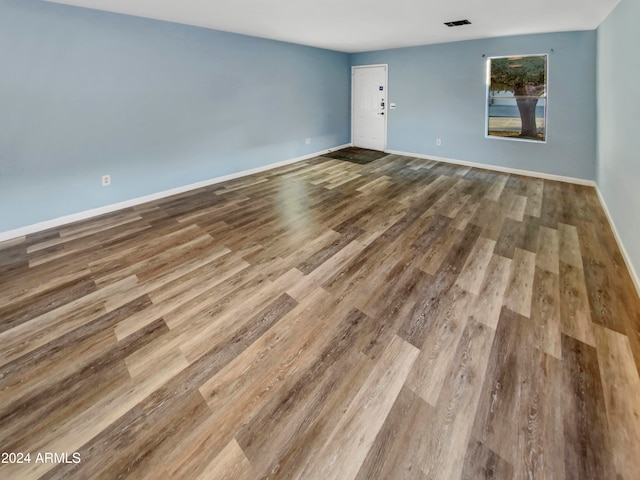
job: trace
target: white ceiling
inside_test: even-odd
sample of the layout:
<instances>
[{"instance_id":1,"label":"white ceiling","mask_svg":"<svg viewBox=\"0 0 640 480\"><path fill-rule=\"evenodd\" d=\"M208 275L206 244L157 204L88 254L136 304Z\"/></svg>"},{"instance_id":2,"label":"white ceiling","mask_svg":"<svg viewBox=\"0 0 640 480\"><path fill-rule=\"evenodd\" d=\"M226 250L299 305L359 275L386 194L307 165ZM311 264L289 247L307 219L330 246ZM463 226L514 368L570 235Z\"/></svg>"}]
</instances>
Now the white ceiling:
<instances>
[{"instance_id":1,"label":"white ceiling","mask_svg":"<svg viewBox=\"0 0 640 480\"><path fill-rule=\"evenodd\" d=\"M613 9L619 0L374 0L46 0L54 2L174 22L347 52L355 52L501 36L536 33L595 29ZM449 28L442 22L469 18L473 25Z\"/></svg>"}]
</instances>

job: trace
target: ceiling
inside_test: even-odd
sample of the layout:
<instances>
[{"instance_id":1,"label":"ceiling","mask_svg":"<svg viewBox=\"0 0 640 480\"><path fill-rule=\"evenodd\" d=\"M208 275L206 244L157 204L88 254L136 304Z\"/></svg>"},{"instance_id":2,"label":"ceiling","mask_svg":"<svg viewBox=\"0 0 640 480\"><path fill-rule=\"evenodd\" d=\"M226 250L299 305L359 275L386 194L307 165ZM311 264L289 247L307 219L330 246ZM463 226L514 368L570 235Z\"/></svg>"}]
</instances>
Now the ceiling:
<instances>
[{"instance_id":1,"label":"ceiling","mask_svg":"<svg viewBox=\"0 0 640 480\"><path fill-rule=\"evenodd\" d=\"M447 1L421 0L279 0L46 0L53 2L90 8L209 28L347 52L357 52L474 39L522 34L595 29L613 9L620 0L451 0ZM460 27L446 27L443 22L468 18L473 24Z\"/></svg>"}]
</instances>

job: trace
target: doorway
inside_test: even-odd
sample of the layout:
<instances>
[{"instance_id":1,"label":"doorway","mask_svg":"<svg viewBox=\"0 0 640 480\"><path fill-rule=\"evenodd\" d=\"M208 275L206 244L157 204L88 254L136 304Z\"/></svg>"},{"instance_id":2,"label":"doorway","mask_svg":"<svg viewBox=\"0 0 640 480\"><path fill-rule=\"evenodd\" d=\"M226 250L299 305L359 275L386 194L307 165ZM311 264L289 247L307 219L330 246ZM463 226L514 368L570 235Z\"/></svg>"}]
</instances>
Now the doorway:
<instances>
[{"instance_id":1,"label":"doorway","mask_svg":"<svg viewBox=\"0 0 640 480\"><path fill-rule=\"evenodd\" d=\"M387 93L388 65L382 65L352 66L352 142L354 146L375 150L384 151L386 147L387 125Z\"/></svg>"}]
</instances>

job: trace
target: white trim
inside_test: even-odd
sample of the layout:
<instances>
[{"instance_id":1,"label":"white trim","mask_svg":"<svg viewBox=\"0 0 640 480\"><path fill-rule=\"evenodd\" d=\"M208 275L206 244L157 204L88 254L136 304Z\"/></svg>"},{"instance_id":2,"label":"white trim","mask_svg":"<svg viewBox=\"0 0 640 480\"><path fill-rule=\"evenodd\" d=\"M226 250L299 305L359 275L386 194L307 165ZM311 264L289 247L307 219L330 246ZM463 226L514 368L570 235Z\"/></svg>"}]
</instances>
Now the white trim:
<instances>
[{"instance_id":1,"label":"white trim","mask_svg":"<svg viewBox=\"0 0 640 480\"><path fill-rule=\"evenodd\" d=\"M596 184L595 189L608 221L622 255L635 287L638 294L640 297L640 278L637 273L625 248L621 238L616 228L612 217L608 209L605 200Z\"/></svg>"},{"instance_id":2,"label":"white trim","mask_svg":"<svg viewBox=\"0 0 640 480\"><path fill-rule=\"evenodd\" d=\"M386 151L388 134L389 90L388 74L389 70L388 64L370 64L368 65L358 65L350 67L352 75L351 80L351 145L354 145L353 137L354 127L354 107L353 100L354 102L353 88L354 90L353 81L354 74L355 69L368 68L375 68L384 67L385 71L385 83L384 87L386 90L385 95L384 124L384 142L383 151Z\"/></svg>"},{"instance_id":3,"label":"white trim","mask_svg":"<svg viewBox=\"0 0 640 480\"><path fill-rule=\"evenodd\" d=\"M349 143L317 152L286 160L218 177L213 178L128 200L60 217L11 230L0 232L0 242L9 240L48 229L57 227L71 223L127 208L199 188L254 174L313 158L333 151L351 146Z\"/></svg>"},{"instance_id":4,"label":"white trim","mask_svg":"<svg viewBox=\"0 0 640 480\"><path fill-rule=\"evenodd\" d=\"M548 142L546 140L542 141L523 138L503 136L493 135L489 135L485 134L485 139L498 140L515 142L519 142L537 144L544 145Z\"/></svg>"},{"instance_id":5,"label":"white trim","mask_svg":"<svg viewBox=\"0 0 640 480\"><path fill-rule=\"evenodd\" d=\"M392 150L386 150L387 153L426 159L447 163L491 170L495 171L539 178L587 186L596 186L596 182L591 180L533 171L519 169L465 161L429 155Z\"/></svg>"}]
</instances>

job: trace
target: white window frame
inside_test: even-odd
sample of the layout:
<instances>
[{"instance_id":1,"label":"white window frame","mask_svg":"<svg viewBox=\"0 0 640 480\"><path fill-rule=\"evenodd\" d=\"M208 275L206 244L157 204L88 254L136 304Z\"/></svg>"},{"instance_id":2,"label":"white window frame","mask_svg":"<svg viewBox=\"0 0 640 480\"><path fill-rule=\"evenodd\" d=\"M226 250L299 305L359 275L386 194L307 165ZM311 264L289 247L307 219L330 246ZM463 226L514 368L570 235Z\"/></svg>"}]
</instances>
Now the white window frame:
<instances>
[{"instance_id":1,"label":"white window frame","mask_svg":"<svg viewBox=\"0 0 640 480\"><path fill-rule=\"evenodd\" d=\"M549 55L545 53L537 54L524 54L497 56L487 57L486 64L486 83L485 106L485 127L484 125L485 138L492 139L531 143L538 144L546 144L548 141L548 136L549 80ZM539 140L524 138L494 135L489 135L489 111L490 103L492 98L490 89L491 81L491 61L495 59L507 58L526 57L545 57L545 94L539 98L544 98L544 139Z\"/></svg>"}]
</instances>

